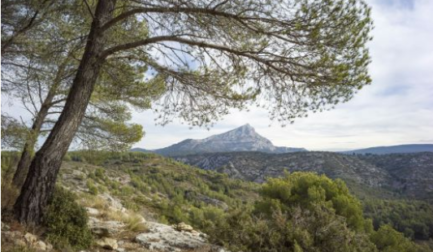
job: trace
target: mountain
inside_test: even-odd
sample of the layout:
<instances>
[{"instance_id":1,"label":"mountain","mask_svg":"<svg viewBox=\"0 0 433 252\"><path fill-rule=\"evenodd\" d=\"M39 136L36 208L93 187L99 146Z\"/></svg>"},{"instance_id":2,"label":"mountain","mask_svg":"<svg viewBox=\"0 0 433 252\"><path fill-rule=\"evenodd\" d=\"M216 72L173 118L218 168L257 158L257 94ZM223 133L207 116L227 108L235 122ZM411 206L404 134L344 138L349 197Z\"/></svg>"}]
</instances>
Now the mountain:
<instances>
[{"instance_id":1,"label":"mountain","mask_svg":"<svg viewBox=\"0 0 433 252\"><path fill-rule=\"evenodd\" d=\"M374 147L349 151L344 152L344 153L351 154L353 153L358 154L381 154L402 153L408 153L429 152L433 152L433 144L408 144L408 145L386 146Z\"/></svg>"},{"instance_id":2,"label":"mountain","mask_svg":"<svg viewBox=\"0 0 433 252\"><path fill-rule=\"evenodd\" d=\"M211 136L207 138L198 140L194 139L188 139L165 148L150 151L165 156L177 156L202 153L233 152L255 151L269 153L283 153L307 151L302 148L278 147L273 145L271 141L258 134L249 124L247 124L233 130L220 134ZM135 148L131 151L137 151L150 152L149 150Z\"/></svg>"},{"instance_id":3,"label":"mountain","mask_svg":"<svg viewBox=\"0 0 433 252\"><path fill-rule=\"evenodd\" d=\"M313 172L324 174L329 177L343 179L353 191L360 191L364 195L367 187L371 189L371 194L383 194L387 196L397 195L419 199L428 199L433 200L433 152L406 154L368 155L349 155L327 152L306 152L277 154L253 152L238 152L236 153L218 153L200 154L175 157L175 160L207 170L212 170L228 174L230 177L262 183L269 177L280 177L286 172L302 171Z\"/></svg>"}]
</instances>

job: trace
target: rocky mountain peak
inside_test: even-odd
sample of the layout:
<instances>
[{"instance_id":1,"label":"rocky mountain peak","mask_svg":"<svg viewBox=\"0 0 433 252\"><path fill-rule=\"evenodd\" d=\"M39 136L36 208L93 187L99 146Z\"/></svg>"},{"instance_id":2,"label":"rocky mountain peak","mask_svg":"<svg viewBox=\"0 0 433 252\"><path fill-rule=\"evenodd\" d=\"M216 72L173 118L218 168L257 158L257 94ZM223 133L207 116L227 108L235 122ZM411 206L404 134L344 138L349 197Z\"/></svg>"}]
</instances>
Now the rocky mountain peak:
<instances>
[{"instance_id":1,"label":"rocky mountain peak","mask_svg":"<svg viewBox=\"0 0 433 252\"><path fill-rule=\"evenodd\" d=\"M202 153L225 152L235 152L254 151L272 153L281 153L301 151L305 151L305 149L300 148L278 147L274 146L270 140L258 134L252 126L248 123L239 127L229 131L202 139L188 139L165 148L159 149L152 151L159 154L169 156L175 156Z\"/></svg>"},{"instance_id":2,"label":"rocky mountain peak","mask_svg":"<svg viewBox=\"0 0 433 252\"><path fill-rule=\"evenodd\" d=\"M254 128L248 123L246 124L241 126L233 130L253 130L254 132Z\"/></svg>"},{"instance_id":3,"label":"rocky mountain peak","mask_svg":"<svg viewBox=\"0 0 433 252\"><path fill-rule=\"evenodd\" d=\"M249 124L245 124L245 125L239 127L233 130L234 131L238 132L242 134L258 134L254 131L256 130Z\"/></svg>"},{"instance_id":4,"label":"rocky mountain peak","mask_svg":"<svg viewBox=\"0 0 433 252\"><path fill-rule=\"evenodd\" d=\"M242 126L221 134L215 135L202 140L205 141L216 141L214 140L221 141L240 141L242 142L254 140L259 140L271 143L269 140L259 135L251 125L247 124L246 124Z\"/></svg>"}]
</instances>

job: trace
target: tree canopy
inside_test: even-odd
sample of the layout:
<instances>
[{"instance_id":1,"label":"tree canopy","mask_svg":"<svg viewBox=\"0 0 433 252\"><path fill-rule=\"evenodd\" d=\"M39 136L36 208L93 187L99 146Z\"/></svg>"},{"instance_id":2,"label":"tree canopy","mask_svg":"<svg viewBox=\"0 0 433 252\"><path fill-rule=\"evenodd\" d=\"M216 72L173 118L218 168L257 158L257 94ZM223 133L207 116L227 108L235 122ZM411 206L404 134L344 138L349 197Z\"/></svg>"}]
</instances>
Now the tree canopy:
<instances>
[{"instance_id":1,"label":"tree canopy","mask_svg":"<svg viewBox=\"0 0 433 252\"><path fill-rule=\"evenodd\" d=\"M241 108L245 105L244 101L256 100L257 104L268 108L271 117L283 122L291 122L295 117L306 116L308 111L320 111L341 102L349 100L357 90L371 82L366 68L370 61L366 43L371 38L369 33L372 28L370 9L363 1L320 1L308 0L286 1L168 1L132 1L124 6L114 18L102 26L102 30L108 30L123 27L131 20L144 20L143 25L150 36L139 40L132 40L128 43L108 45L103 53L104 57L115 57L120 55L135 58L135 52L140 51L147 55L146 62L156 74L166 79L167 85L167 92L158 111L162 110L161 123L165 123L178 116L193 125L207 124L228 113L231 107Z\"/></svg>"},{"instance_id":2,"label":"tree canopy","mask_svg":"<svg viewBox=\"0 0 433 252\"><path fill-rule=\"evenodd\" d=\"M60 164L86 115L105 69L115 59L115 66L125 65L143 71L147 68L146 76L149 80L164 84L164 94L155 108L160 114L159 123L164 124L177 117L195 126L207 125L227 114L231 108L243 108L252 103L266 107L271 117L283 123L292 122L295 117L306 116L308 111L319 111L350 99L357 90L370 83L367 67L370 61L366 45L372 25L369 8L362 0L293 0L270 1L266 0L232 1L173 1L169 0L151 1L132 0L128 1L100 0L89 4L86 0L84 6L91 21L89 25L83 23L85 46L61 113L46 140L34 158L23 190L15 205L16 215L23 222L40 222L43 209L52 193ZM81 20L73 13L65 16L65 20ZM44 176L46 183L41 185L39 176ZM76 1L59 2L69 4Z\"/></svg>"}]
</instances>

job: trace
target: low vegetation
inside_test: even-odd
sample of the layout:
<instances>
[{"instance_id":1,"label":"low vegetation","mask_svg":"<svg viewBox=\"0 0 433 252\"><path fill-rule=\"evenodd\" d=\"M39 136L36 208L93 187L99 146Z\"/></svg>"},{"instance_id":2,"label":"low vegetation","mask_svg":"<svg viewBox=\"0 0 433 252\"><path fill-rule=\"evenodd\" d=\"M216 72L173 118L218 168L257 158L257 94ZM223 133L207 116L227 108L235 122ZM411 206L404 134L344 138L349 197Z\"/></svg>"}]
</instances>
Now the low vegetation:
<instances>
[{"instance_id":1,"label":"low vegetation","mask_svg":"<svg viewBox=\"0 0 433 252\"><path fill-rule=\"evenodd\" d=\"M405 236L412 239L421 240L426 240L433 239L433 206L423 201L407 200L386 200L371 199L363 201L365 215L373 220L373 224L376 229L383 225L388 224L400 232L404 233Z\"/></svg>"},{"instance_id":2,"label":"low vegetation","mask_svg":"<svg viewBox=\"0 0 433 252\"><path fill-rule=\"evenodd\" d=\"M80 207L75 207L75 202L82 206L98 209L99 213L98 218L121 221L129 232L146 232L147 228L141 217L141 213L148 219L170 224L184 222L209 235L209 241L214 244L221 245L233 251L257 251L270 252L283 250L308 252L333 251L381 251L426 252L431 251L429 215L432 207L426 203L411 201L385 200L366 198L362 202L352 195L343 181L330 179L325 176L312 173L295 172L280 178L268 179L267 183L260 185L255 183L230 179L224 174L194 168L154 154L136 153L82 152L70 152L63 166L58 184L64 187L77 189L77 199L64 189L58 189L46 214L50 220L45 236L58 247L76 246L84 248L92 242L83 225L86 221L85 211ZM106 202L101 199L101 195L111 195L121 200L123 205L129 210L128 215L108 208ZM53 212L63 211L64 215L54 216ZM425 239L423 243L414 243L413 240ZM427 233L419 232L425 229L428 225ZM76 231L83 227L79 236ZM425 225L419 229L418 223ZM80 187L70 183L79 183Z\"/></svg>"},{"instance_id":3,"label":"low vegetation","mask_svg":"<svg viewBox=\"0 0 433 252\"><path fill-rule=\"evenodd\" d=\"M58 248L66 249L70 247L77 250L89 248L92 243L93 238L91 233L87 226L88 218L86 211L83 207L77 204L75 195L68 191L59 187L57 187L54 194L48 204L48 208L46 210L43 224L46 229L45 233L47 240Z\"/></svg>"}]
</instances>

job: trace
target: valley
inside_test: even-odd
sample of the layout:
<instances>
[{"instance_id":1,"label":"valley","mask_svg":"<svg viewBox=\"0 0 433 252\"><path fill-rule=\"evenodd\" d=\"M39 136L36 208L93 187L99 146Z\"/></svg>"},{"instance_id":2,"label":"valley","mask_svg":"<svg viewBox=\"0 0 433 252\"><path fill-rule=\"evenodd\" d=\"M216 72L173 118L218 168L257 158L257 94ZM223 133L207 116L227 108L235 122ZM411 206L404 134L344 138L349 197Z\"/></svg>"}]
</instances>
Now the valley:
<instances>
[{"instance_id":1,"label":"valley","mask_svg":"<svg viewBox=\"0 0 433 252\"><path fill-rule=\"evenodd\" d=\"M396 196L406 198L433 200L433 153L429 152L405 154L367 155L349 155L327 152L310 152L275 154L252 152L235 152L233 153L200 154L174 157L178 161L207 170L212 170L228 174L231 177L261 183L265 182L267 177L278 177L283 176L285 172L301 171L322 174L334 179L339 178L345 181L349 185L366 187L372 189L380 189L386 197Z\"/></svg>"}]
</instances>

